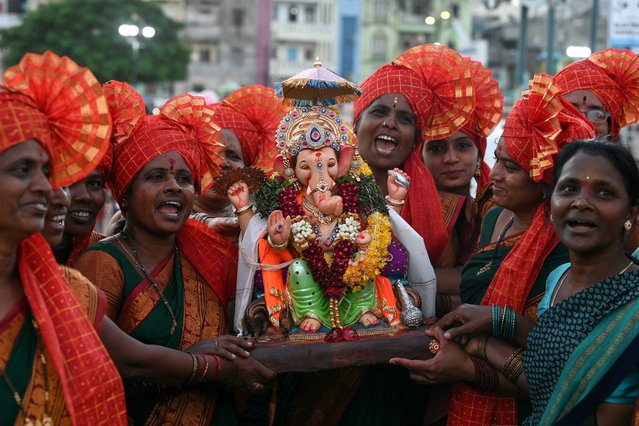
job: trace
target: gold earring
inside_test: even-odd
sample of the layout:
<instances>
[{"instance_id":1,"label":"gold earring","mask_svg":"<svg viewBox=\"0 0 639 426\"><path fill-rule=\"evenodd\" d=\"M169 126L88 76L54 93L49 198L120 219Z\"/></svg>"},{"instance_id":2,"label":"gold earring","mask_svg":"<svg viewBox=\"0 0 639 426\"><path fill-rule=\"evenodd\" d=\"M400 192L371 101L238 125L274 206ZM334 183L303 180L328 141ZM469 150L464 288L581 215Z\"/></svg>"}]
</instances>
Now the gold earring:
<instances>
[{"instance_id":1,"label":"gold earring","mask_svg":"<svg viewBox=\"0 0 639 426\"><path fill-rule=\"evenodd\" d=\"M630 219L629 219L624 222L624 229L629 232L632 227L632 223Z\"/></svg>"},{"instance_id":2,"label":"gold earring","mask_svg":"<svg viewBox=\"0 0 639 426\"><path fill-rule=\"evenodd\" d=\"M476 164L476 169L474 175L477 178L481 177L481 160L478 160Z\"/></svg>"}]
</instances>

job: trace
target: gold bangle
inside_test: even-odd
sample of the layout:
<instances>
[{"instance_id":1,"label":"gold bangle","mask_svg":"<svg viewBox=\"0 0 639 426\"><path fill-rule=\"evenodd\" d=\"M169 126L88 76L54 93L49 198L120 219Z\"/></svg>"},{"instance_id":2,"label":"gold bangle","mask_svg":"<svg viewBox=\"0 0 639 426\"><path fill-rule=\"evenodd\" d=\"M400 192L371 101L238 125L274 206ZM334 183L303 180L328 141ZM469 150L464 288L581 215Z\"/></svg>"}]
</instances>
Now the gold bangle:
<instances>
[{"instance_id":1,"label":"gold bangle","mask_svg":"<svg viewBox=\"0 0 639 426\"><path fill-rule=\"evenodd\" d=\"M505 363L502 369L502 374L509 380L513 383L516 383L518 378L523 373L524 367L523 360L524 354L524 350L521 348L517 348L511 355Z\"/></svg>"},{"instance_id":2,"label":"gold bangle","mask_svg":"<svg viewBox=\"0 0 639 426\"><path fill-rule=\"evenodd\" d=\"M253 204L251 203L250 203L246 205L245 206L238 209L234 209L234 214L237 216L239 216L247 212L253 208Z\"/></svg>"},{"instance_id":3,"label":"gold bangle","mask_svg":"<svg viewBox=\"0 0 639 426\"><path fill-rule=\"evenodd\" d=\"M283 243L279 244L274 243L271 239L270 235L267 235L267 241L270 247L277 249L281 249L279 250L286 248L288 245L288 241L284 241Z\"/></svg>"},{"instance_id":4,"label":"gold bangle","mask_svg":"<svg viewBox=\"0 0 639 426\"><path fill-rule=\"evenodd\" d=\"M385 198L386 204L387 204L394 207L400 207L404 206L405 202L405 200L397 200L392 198L388 195L386 195Z\"/></svg>"}]
</instances>

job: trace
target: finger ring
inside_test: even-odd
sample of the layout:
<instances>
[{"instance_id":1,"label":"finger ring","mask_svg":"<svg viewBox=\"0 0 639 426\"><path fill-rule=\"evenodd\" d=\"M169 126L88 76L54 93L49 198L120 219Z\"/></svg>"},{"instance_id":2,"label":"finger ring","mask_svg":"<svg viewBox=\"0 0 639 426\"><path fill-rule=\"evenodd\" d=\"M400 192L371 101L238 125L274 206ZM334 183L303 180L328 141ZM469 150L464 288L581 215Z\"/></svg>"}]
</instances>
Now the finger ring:
<instances>
[{"instance_id":1,"label":"finger ring","mask_svg":"<svg viewBox=\"0 0 639 426\"><path fill-rule=\"evenodd\" d=\"M428 348L431 353L435 355L439 351L440 347L440 345L439 341L435 339L431 339L431 340L429 343Z\"/></svg>"},{"instance_id":2,"label":"finger ring","mask_svg":"<svg viewBox=\"0 0 639 426\"><path fill-rule=\"evenodd\" d=\"M409 188L410 183L409 182L404 175L403 175L399 173L395 173L394 179L396 183L404 187L408 190Z\"/></svg>"},{"instance_id":3,"label":"finger ring","mask_svg":"<svg viewBox=\"0 0 639 426\"><path fill-rule=\"evenodd\" d=\"M279 223L277 225L276 223L275 229L276 233L282 233L284 228L283 224Z\"/></svg>"}]
</instances>

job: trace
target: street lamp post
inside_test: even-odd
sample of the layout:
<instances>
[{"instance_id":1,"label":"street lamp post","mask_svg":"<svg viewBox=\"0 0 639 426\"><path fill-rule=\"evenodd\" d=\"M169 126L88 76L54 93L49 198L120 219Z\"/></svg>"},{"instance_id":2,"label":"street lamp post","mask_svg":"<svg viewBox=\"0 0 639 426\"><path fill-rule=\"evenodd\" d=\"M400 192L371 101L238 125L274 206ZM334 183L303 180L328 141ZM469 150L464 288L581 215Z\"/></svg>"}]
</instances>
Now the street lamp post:
<instances>
[{"instance_id":1,"label":"street lamp post","mask_svg":"<svg viewBox=\"0 0 639 426\"><path fill-rule=\"evenodd\" d=\"M138 68L140 44L138 37L140 34L145 38L149 39L155 36L155 28L148 26L141 28L134 24L121 24L118 29L119 34L125 38L130 44L132 48L132 72L131 83L133 86L137 86L138 74Z\"/></svg>"}]
</instances>

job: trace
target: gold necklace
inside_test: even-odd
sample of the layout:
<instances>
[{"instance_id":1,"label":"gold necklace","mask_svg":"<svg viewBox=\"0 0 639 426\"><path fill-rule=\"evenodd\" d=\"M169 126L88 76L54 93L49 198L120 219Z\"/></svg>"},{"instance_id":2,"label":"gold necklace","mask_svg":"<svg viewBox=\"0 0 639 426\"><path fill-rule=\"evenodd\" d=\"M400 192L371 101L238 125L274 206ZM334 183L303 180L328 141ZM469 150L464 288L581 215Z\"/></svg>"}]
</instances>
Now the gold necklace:
<instances>
[{"instance_id":1,"label":"gold necklace","mask_svg":"<svg viewBox=\"0 0 639 426\"><path fill-rule=\"evenodd\" d=\"M328 215L323 213L315 206L310 203L306 198L307 197L302 197L302 203L305 208L322 224L327 224L331 223L334 219L332 215Z\"/></svg>"},{"instance_id":2,"label":"gold necklace","mask_svg":"<svg viewBox=\"0 0 639 426\"><path fill-rule=\"evenodd\" d=\"M550 306L554 306L558 295L559 291L563 285L566 280L570 268L568 268L564 273L561 278L559 282L555 288L552 295L550 303ZM628 271L630 267L634 264L634 261L630 261L628 265L627 265L621 270L617 273L614 275L620 275Z\"/></svg>"},{"instance_id":3,"label":"gold necklace","mask_svg":"<svg viewBox=\"0 0 639 426\"><path fill-rule=\"evenodd\" d=\"M155 280L142 262L141 257L130 241L125 233L121 232L118 236L118 241L127 254L135 263L152 285L158 294L162 302L166 308L171 318L170 336L173 335L177 327L177 321L175 313L164 295L160 286ZM178 256L179 261L179 254L177 246L174 247L174 256Z\"/></svg>"},{"instance_id":4,"label":"gold necklace","mask_svg":"<svg viewBox=\"0 0 639 426\"><path fill-rule=\"evenodd\" d=\"M27 410L23 405L24 399L19 393L6 373L6 369L0 368L0 375L13 397L23 417L24 425L27 426L53 426L53 421L49 414L49 386L46 362L46 359L39 335L37 335L37 347L36 358L39 358L41 366L44 385L44 403L42 419L37 419L35 420L29 417ZM36 322L32 320L32 324L37 334L38 327Z\"/></svg>"}]
</instances>

